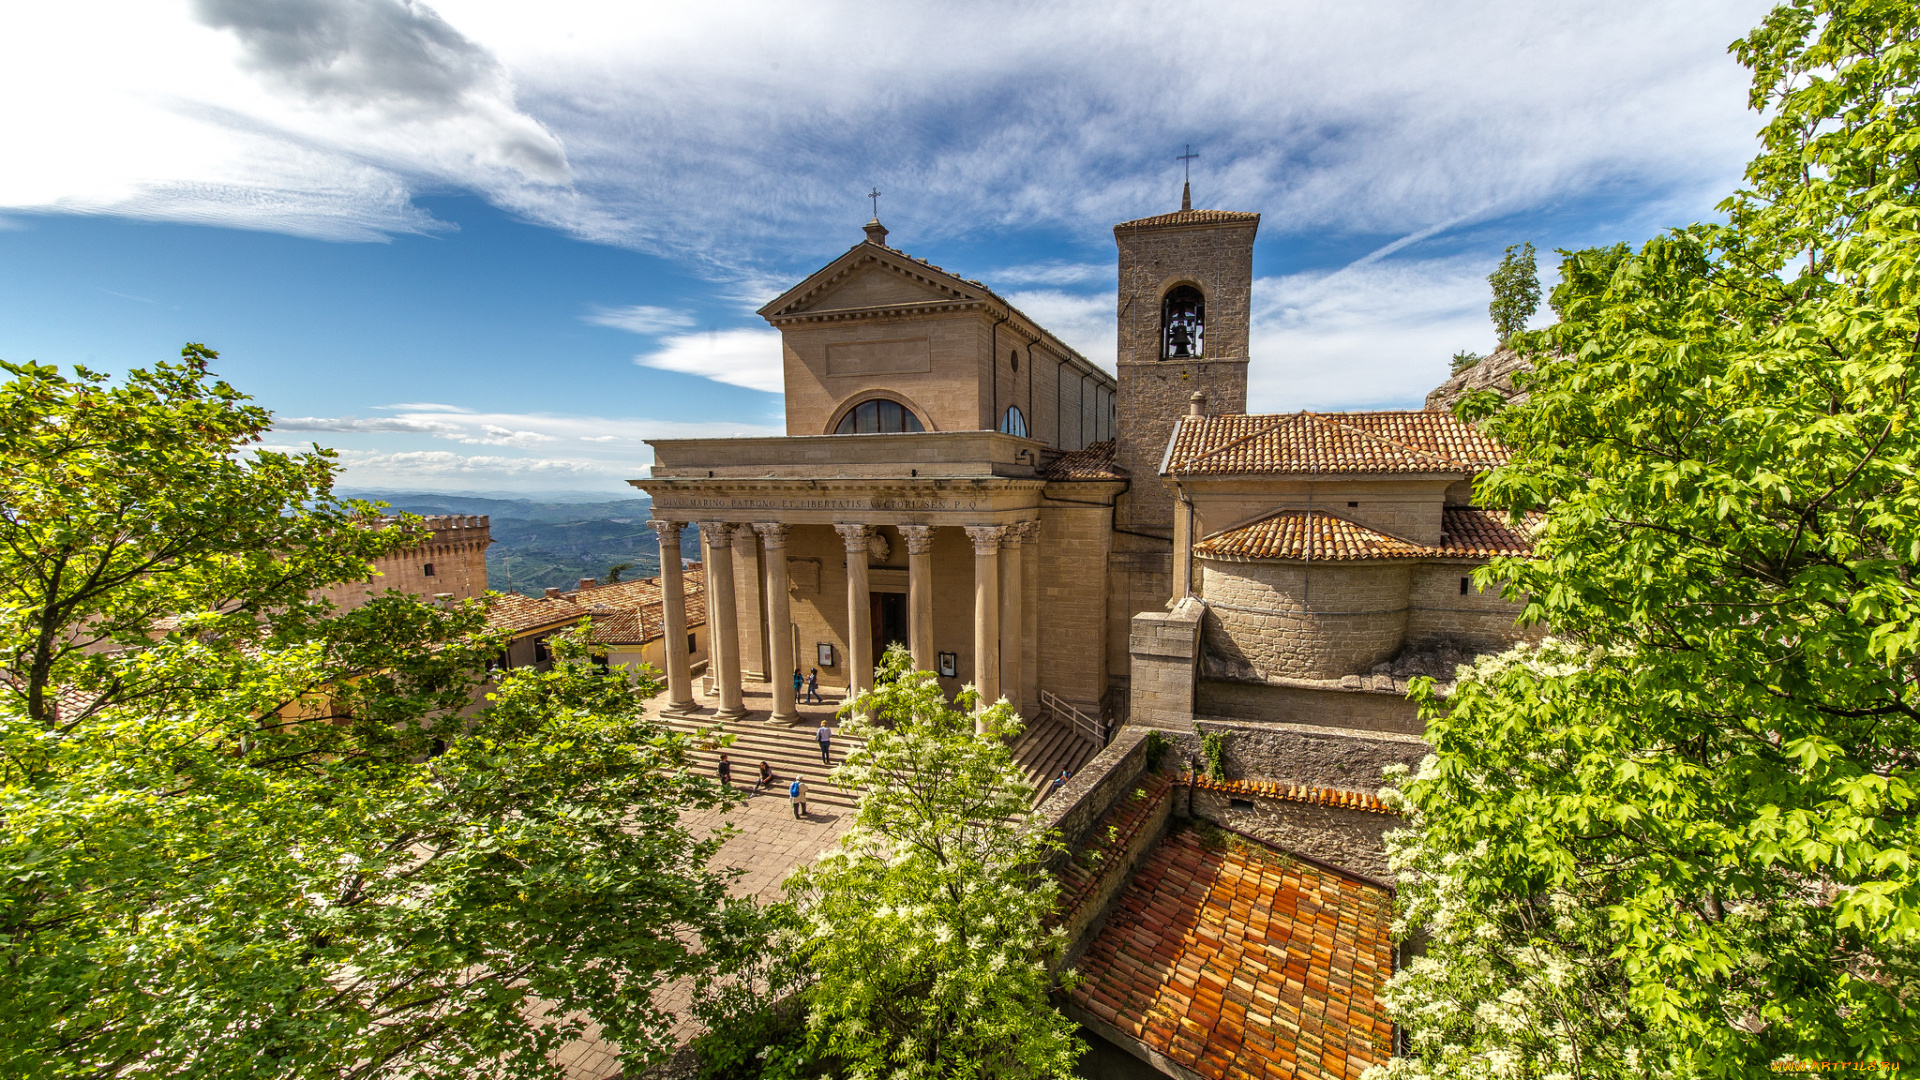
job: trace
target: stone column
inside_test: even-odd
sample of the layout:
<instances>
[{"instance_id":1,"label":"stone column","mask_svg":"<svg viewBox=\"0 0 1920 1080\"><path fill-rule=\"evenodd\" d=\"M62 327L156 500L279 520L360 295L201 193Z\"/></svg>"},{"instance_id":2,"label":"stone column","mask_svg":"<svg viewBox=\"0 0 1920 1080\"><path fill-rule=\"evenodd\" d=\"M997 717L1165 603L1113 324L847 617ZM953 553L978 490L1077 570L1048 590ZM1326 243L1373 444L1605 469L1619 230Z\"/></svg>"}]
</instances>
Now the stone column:
<instances>
[{"instance_id":1,"label":"stone column","mask_svg":"<svg viewBox=\"0 0 1920 1080\"><path fill-rule=\"evenodd\" d=\"M864 524L835 523L835 527L845 543L847 575L848 633L846 664L848 669L848 693L849 699L862 690L871 689L873 669L869 574L868 569L870 527Z\"/></svg>"},{"instance_id":2,"label":"stone column","mask_svg":"<svg viewBox=\"0 0 1920 1080\"><path fill-rule=\"evenodd\" d=\"M649 522L658 534L663 602L664 648L668 689L668 709L685 710L694 707L690 669L690 655L687 645L687 625L681 545L681 534L687 522L655 519Z\"/></svg>"},{"instance_id":3,"label":"stone column","mask_svg":"<svg viewBox=\"0 0 1920 1080\"><path fill-rule=\"evenodd\" d=\"M740 661L742 678L764 682L768 676L761 596L761 575L758 534L754 527L738 526L733 535L735 586L741 642Z\"/></svg>"},{"instance_id":4,"label":"stone column","mask_svg":"<svg viewBox=\"0 0 1920 1080\"><path fill-rule=\"evenodd\" d=\"M921 671L937 672L936 653L933 642L932 583L931 555L934 525L904 525L899 527L906 543L909 565L909 613L910 647L915 668Z\"/></svg>"},{"instance_id":5,"label":"stone column","mask_svg":"<svg viewBox=\"0 0 1920 1080\"><path fill-rule=\"evenodd\" d=\"M700 526L706 545L709 562L705 569L710 647L710 668L714 673L719 700L716 718L735 719L745 715L740 678L739 636L732 559L732 534L738 525L724 522L701 522Z\"/></svg>"},{"instance_id":6,"label":"stone column","mask_svg":"<svg viewBox=\"0 0 1920 1080\"><path fill-rule=\"evenodd\" d=\"M756 523L754 527L762 537L766 570L766 589L771 660L769 674L771 679L773 707L770 720L774 722L792 722L798 717L792 679L795 663L790 619L788 567L785 552L788 526L781 523Z\"/></svg>"},{"instance_id":7,"label":"stone column","mask_svg":"<svg viewBox=\"0 0 1920 1080\"><path fill-rule=\"evenodd\" d=\"M1026 709L1022 694L1023 610L1024 546L1025 531L1020 523L1003 527L1000 565L999 635L1000 687L1017 714L1026 716Z\"/></svg>"},{"instance_id":8,"label":"stone column","mask_svg":"<svg viewBox=\"0 0 1920 1080\"><path fill-rule=\"evenodd\" d=\"M1002 531L1001 526L965 526L966 531L974 546L974 684L980 695L980 705L984 709L1000 697L999 675L999 553Z\"/></svg>"},{"instance_id":9,"label":"stone column","mask_svg":"<svg viewBox=\"0 0 1920 1080\"><path fill-rule=\"evenodd\" d=\"M1029 708L1037 712L1039 708L1038 685L1038 582L1039 576L1041 523L1037 520L1022 523L1023 540L1026 549L1023 562L1022 599L1022 671L1021 694Z\"/></svg>"}]
</instances>

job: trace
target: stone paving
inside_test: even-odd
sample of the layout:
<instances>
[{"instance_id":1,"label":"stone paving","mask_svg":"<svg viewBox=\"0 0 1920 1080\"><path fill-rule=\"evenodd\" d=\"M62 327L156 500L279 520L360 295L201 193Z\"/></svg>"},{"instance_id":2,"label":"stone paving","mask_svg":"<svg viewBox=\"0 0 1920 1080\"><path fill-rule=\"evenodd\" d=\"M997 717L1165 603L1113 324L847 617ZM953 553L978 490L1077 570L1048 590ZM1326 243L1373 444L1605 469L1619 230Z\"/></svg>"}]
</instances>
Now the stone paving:
<instances>
[{"instance_id":1,"label":"stone paving","mask_svg":"<svg viewBox=\"0 0 1920 1080\"><path fill-rule=\"evenodd\" d=\"M810 861L833 844L850 824L851 811L814 804L807 818L795 820L784 787L751 795L747 802L724 815L717 811L690 812L681 819L703 836L729 822L739 830L717 852L713 865L743 870L734 883L732 892L764 899L778 898L780 884L793 868ZM565 1068L568 1080L608 1080L619 1075L616 1046L592 1033L557 1053L555 1060ZM682 1045L698 1032L697 1024L683 1013L690 999L690 987L676 983L657 996L663 1006L684 1016L674 1031L675 1042ZM811 745L812 727L795 727L793 737ZM745 791L750 782L743 768L734 778L735 787ZM664 694L649 703L649 712L657 710L664 700ZM835 765L841 755L836 747Z\"/></svg>"}]
</instances>

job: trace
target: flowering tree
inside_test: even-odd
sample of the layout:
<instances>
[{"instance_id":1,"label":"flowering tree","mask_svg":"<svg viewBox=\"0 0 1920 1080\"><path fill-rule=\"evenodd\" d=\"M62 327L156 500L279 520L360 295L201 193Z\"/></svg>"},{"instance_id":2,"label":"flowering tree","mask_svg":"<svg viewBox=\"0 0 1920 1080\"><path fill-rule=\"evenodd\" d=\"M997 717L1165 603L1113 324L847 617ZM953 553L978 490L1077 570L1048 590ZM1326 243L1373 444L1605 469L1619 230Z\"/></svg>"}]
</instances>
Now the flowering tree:
<instances>
[{"instance_id":1,"label":"flowering tree","mask_svg":"<svg viewBox=\"0 0 1920 1080\"><path fill-rule=\"evenodd\" d=\"M1640 246L1570 254L1553 300L1562 322L1537 336L1530 398L1491 420L1516 456L1478 486L1483 504L1548 511L1531 559L1500 560L1478 576L1528 598L1527 615L1568 640L1470 669L1447 700L1417 688L1435 755L1403 789L1419 833L1400 849L1407 914L1433 931L1428 957L1398 976L1389 995L1420 1056L1396 1072L1525 1076L1756 1075L1780 1059L1898 1060L1920 1042L1920 798L1912 774L1920 759L1920 306L1920 8L1891 0L1793 0L1734 47L1754 75L1752 103L1770 115L1745 189L1726 202L1727 224L1691 226Z\"/></svg>"},{"instance_id":2,"label":"flowering tree","mask_svg":"<svg viewBox=\"0 0 1920 1080\"><path fill-rule=\"evenodd\" d=\"M932 673L913 671L907 652L896 646L887 652L875 686L841 708L865 743L834 773L836 782L863 792L853 827L837 848L789 878L786 887L805 919L800 945L815 981L805 992L811 1041L817 1052L842 1061L853 1078L1069 1077L1077 1054L1073 1025L1047 1001L1056 982L1047 965L1065 944L1061 931L1042 928L1058 889L1037 867L1051 843L1022 829L1028 788L1004 741L1019 733L1019 722L1004 699L980 715L985 733L975 736L974 689L967 686L951 708Z\"/></svg>"},{"instance_id":3,"label":"flowering tree","mask_svg":"<svg viewBox=\"0 0 1920 1080\"><path fill-rule=\"evenodd\" d=\"M0 1075L38 1077L554 1077L551 1052L594 1022L637 1064L664 1046L672 1028L648 988L711 963L698 942L727 917L726 876L705 866L720 839L696 839L678 821L679 807L724 805L719 785L685 775L682 737L646 717L625 678L597 673L579 641L557 640L554 670L511 672L483 700L485 662L500 648L477 604L442 606L391 593L345 613L313 598L325 585L366 578L373 557L421 539L419 524L362 528L374 507L334 498L332 455L248 452L272 419L207 370L212 352L190 345L181 363L132 372L122 381L19 364L0 388L0 1063Z\"/></svg>"}]
</instances>

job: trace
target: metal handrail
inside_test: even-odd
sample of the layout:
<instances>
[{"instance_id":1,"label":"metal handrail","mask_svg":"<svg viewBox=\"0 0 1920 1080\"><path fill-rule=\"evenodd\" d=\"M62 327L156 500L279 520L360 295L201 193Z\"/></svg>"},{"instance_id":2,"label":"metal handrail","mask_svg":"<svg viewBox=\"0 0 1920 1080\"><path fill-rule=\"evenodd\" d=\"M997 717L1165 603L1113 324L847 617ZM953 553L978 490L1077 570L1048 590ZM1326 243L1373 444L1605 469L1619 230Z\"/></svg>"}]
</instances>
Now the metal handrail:
<instances>
[{"instance_id":1,"label":"metal handrail","mask_svg":"<svg viewBox=\"0 0 1920 1080\"><path fill-rule=\"evenodd\" d=\"M1104 747L1106 743L1106 725L1102 719L1091 717L1072 705L1043 689L1040 693L1040 699L1043 706L1068 721L1075 730L1097 747Z\"/></svg>"}]
</instances>

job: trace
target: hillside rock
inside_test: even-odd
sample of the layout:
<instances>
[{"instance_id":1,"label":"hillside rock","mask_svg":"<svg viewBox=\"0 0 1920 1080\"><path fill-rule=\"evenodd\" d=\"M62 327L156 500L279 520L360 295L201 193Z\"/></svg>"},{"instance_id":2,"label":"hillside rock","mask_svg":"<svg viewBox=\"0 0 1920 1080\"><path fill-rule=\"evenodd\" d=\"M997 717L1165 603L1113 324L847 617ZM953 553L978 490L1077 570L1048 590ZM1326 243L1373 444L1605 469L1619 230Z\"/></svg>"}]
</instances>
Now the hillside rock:
<instances>
[{"instance_id":1,"label":"hillside rock","mask_svg":"<svg viewBox=\"0 0 1920 1080\"><path fill-rule=\"evenodd\" d=\"M1497 391L1510 402L1524 401L1527 395L1515 389L1512 376L1517 372L1531 370L1531 363L1514 350L1502 347L1469 368L1455 375L1427 395L1424 406L1427 411L1450 411L1454 403L1468 392L1486 389Z\"/></svg>"}]
</instances>

